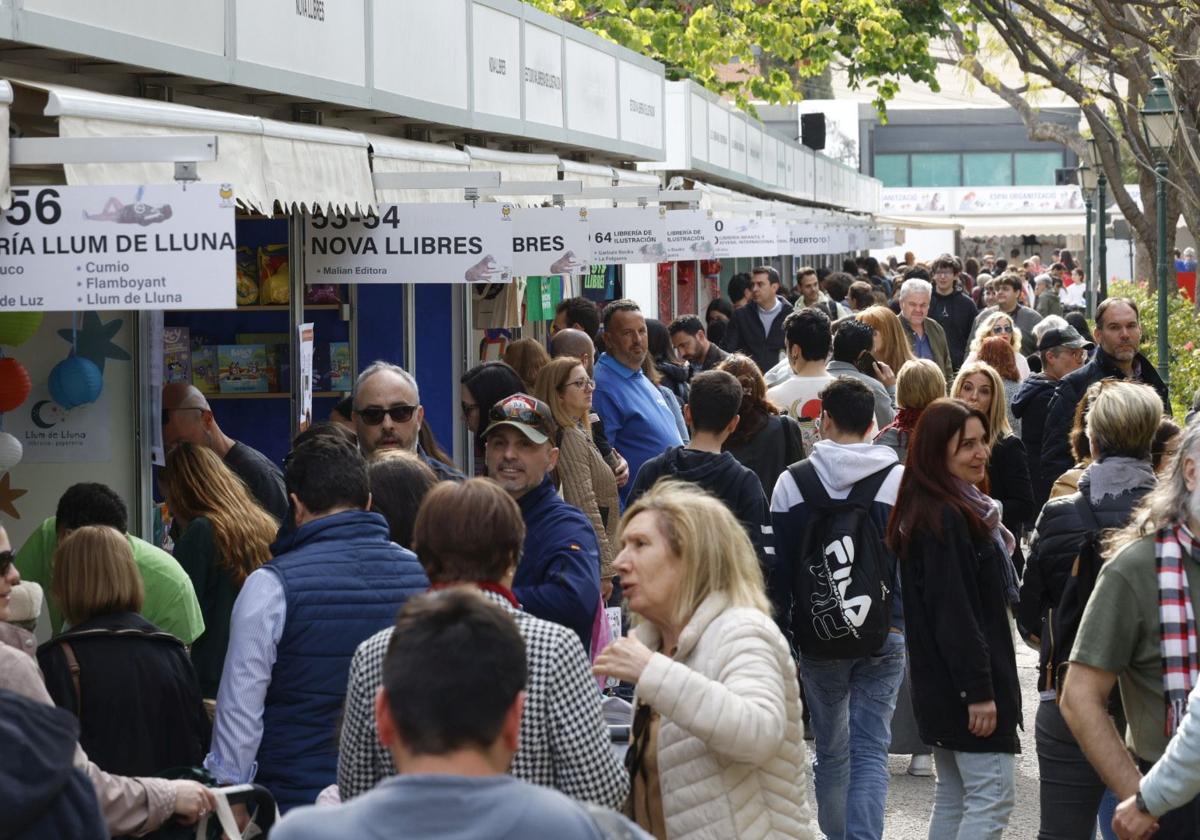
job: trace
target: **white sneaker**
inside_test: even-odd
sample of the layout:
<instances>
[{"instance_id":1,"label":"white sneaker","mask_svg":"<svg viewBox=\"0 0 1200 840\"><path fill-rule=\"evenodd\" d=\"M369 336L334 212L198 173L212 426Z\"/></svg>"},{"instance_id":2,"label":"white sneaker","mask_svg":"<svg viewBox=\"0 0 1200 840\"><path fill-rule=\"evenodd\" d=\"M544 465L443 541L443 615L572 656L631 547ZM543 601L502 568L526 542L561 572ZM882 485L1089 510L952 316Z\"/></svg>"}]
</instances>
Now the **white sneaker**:
<instances>
[{"instance_id":1,"label":"white sneaker","mask_svg":"<svg viewBox=\"0 0 1200 840\"><path fill-rule=\"evenodd\" d=\"M933 775L932 755L912 755L909 766L906 774L916 777L929 777Z\"/></svg>"}]
</instances>

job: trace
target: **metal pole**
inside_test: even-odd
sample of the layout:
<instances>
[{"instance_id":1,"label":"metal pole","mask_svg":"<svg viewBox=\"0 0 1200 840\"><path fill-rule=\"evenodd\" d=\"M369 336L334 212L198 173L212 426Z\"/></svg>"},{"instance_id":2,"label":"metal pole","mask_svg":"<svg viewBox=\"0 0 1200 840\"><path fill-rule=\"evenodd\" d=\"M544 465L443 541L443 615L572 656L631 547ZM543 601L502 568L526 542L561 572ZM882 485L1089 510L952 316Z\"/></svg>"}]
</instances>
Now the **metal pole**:
<instances>
[{"instance_id":1,"label":"metal pole","mask_svg":"<svg viewBox=\"0 0 1200 840\"><path fill-rule=\"evenodd\" d=\"M1100 174L1098 179L1097 236L1098 247L1096 260L1099 292L1097 304L1101 302L1107 298L1108 283L1107 277L1106 230L1107 221L1106 214L1106 191L1107 181L1104 174Z\"/></svg>"},{"instance_id":2,"label":"metal pole","mask_svg":"<svg viewBox=\"0 0 1200 840\"><path fill-rule=\"evenodd\" d=\"M1156 163L1155 169L1156 183L1157 257L1158 363L1158 372L1165 386L1169 384L1168 315L1167 284L1167 227L1166 180L1168 169L1167 161L1163 159Z\"/></svg>"},{"instance_id":3,"label":"metal pole","mask_svg":"<svg viewBox=\"0 0 1200 840\"><path fill-rule=\"evenodd\" d=\"M1092 277L1091 269L1093 265L1092 254L1093 239L1092 232L1092 198L1090 192L1085 191L1084 195L1085 211L1085 247L1083 255L1083 274L1087 285L1085 289L1087 310L1089 319L1094 319L1096 302L1095 295L1090 292Z\"/></svg>"}]
</instances>

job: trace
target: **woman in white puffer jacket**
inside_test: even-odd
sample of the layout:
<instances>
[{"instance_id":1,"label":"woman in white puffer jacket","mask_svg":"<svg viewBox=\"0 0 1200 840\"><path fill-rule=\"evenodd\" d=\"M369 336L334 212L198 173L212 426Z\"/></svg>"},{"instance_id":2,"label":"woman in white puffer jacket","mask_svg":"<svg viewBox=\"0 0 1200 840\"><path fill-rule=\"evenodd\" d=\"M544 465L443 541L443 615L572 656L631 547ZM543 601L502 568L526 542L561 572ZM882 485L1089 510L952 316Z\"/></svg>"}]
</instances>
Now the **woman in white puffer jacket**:
<instances>
[{"instance_id":1,"label":"woman in white puffer jacket","mask_svg":"<svg viewBox=\"0 0 1200 840\"><path fill-rule=\"evenodd\" d=\"M627 511L622 521L621 550L615 564L630 609L643 618L630 637L615 640L594 663L596 672L637 684L633 740L626 763L631 770L633 819L660 840L756 840L760 838L816 838L808 795L809 762L805 750L796 668L785 640L772 619L756 554L743 529L724 504L690 483L661 481Z\"/></svg>"}]
</instances>

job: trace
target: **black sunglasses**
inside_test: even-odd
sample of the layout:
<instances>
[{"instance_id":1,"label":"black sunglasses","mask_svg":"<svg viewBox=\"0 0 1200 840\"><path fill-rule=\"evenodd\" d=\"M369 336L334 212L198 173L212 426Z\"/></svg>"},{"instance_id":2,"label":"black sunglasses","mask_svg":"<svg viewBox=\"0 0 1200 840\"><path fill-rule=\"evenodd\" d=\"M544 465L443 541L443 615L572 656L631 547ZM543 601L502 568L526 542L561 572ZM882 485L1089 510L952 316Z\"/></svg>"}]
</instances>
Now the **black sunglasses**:
<instances>
[{"instance_id":1,"label":"black sunglasses","mask_svg":"<svg viewBox=\"0 0 1200 840\"><path fill-rule=\"evenodd\" d=\"M7 575L13 563L14 556L12 550L8 550L4 551L0 551L0 578L1 578Z\"/></svg>"},{"instance_id":2,"label":"black sunglasses","mask_svg":"<svg viewBox=\"0 0 1200 840\"><path fill-rule=\"evenodd\" d=\"M394 423L405 423L411 420L418 406L411 405L396 405L385 408L372 407L354 411L366 424L372 426L379 425L383 422L385 415L390 417Z\"/></svg>"},{"instance_id":3,"label":"black sunglasses","mask_svg":"<svg viewBox=\"0 0 1200 840\"><path fill-rule=\"evenodd\" d=\"M631 778L641 770L649 740L649 725L652 714L652 706L643 703L638 705L634 716L631 733L633 742L625 754L624 761L627 772Z\"/></svg>"}]
</instances>

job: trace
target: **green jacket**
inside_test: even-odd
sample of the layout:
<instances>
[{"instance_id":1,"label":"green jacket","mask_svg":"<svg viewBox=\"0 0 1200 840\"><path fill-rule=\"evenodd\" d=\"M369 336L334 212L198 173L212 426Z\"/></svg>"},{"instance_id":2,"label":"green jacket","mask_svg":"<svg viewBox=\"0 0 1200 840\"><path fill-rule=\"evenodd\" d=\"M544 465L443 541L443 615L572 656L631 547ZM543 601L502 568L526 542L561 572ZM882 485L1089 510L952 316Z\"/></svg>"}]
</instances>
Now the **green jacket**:
<instances>
[{"instance_id":1,"label":"green jacket","mask_svg":"<svg viewBox=\"0 0 1200 840\"><path fill-rule=\"evenodd\" d=\"M141 574L144 588L144 600L141 615L161 629L174 635L189 646L204 632L205 626L191 579L180 564L167 552L132 535L127 535L135 561ZM63 630L63 617L52 589L54 555L57 545L56 518L50 516L33 532L14 557L14 562L23 579L37 582L43 587L47 612L53 634Z\"/></svg>"},{"instance_id":2,"label":"green jacket","mask_svg":"<svg viewBox=\"0 0 1200 840\"><path fill-rule=\"evenodd\" d=\"M954 374L948 344L943 327L934 319L926 317L923 323L925 333L929 340L931 350L935 361L942 370L948 386L953 382ZM900 316L900 321L909 341L910 347L916 356L916 337L915 333L906 319Z\"/></svg>"}]
</instances>

